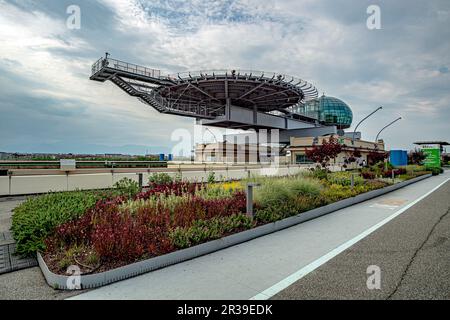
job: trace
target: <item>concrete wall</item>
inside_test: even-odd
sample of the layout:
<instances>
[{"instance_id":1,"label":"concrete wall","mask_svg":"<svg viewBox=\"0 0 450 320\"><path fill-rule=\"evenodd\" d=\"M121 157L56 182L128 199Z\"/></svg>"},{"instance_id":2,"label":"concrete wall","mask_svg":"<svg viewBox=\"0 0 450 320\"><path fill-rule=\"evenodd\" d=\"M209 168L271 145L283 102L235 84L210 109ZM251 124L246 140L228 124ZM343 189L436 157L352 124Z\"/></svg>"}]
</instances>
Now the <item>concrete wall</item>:
<instances>
[{"instance_id":1,"label":"concrete wall","mask_svg":"<svg viewBox=\"0 0 450 320\"><path fill-rule=\"evenodd\" d=\"M78 189L96 189L109 188L113 186L113 174L86 174L84 175L70 175L68 179L68 183L69 185L68 190L72 191Z\"/></svg>"},{"instance_id":2,"label":"concrete wall","mask_svg":"<svg viewBox=\"0 0 450 320\"><path fill-rule=\"evenodd\" d=\"M11 176L11 188L10 193L11 195L43 193L51 191L62 191L67 190L67 177L64 175L50 175L46 176Z\"/></svg>"},{"instance_id":3,"label":"concrete wall","mask_svg":"<svg viewBox=\"0 0 450 320\"><path fill-rule=\"evenodd\" d=\"M132 179L138 182L138 175L135 173L98 173L94 174L47 175L11 176L11 188L9 185L9 177L0 177L0 196L15 195L21 195L45 193L51 191L70 191L78 189L81 190L110 188L118 181L124 178ZM282 166L278 168L273 167L262 168L234 169L231 167L227 169L222 167L215 169L210 168L191 171L180 171L183 180L192 182L197 181L207 181L211 171L215 173L216 180L236 180L248 178L251 175L284 176L284 175L295 174L308 169L306 166ZM148 181L149 173L143 173L143 179L145 185ZM176 169L171 172L167 172L170 176L174 177L179 174Z\"/></svg>"},{"instance_id":4,"label":"concrete wall","mask_svg":"<svg viewBox=\"0 0 450 320\"><path fill-rule=\"evenodd\" d=\"M9 194L9 177L6 177L0 176L0 195L5 195Z\"/></svg>"}]
</instances>

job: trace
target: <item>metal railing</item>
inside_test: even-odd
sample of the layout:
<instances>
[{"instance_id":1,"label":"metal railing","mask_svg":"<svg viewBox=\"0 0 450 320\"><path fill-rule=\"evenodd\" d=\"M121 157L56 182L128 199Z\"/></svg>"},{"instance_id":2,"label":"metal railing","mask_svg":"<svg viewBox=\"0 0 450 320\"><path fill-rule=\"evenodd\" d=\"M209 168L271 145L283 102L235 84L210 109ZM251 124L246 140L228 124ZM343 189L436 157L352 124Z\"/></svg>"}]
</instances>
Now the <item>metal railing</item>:
<instances>
[{"instance_id":1,"label":"metal railing","mask_svg":"<svg viewBox=\"0 0 450 320\"><path fill-rule=\"evenodd\" d=\"M100 71L102 67L102 62L104 59L105 58L101 58L95 62L92 66L91 73L91 75L93 75Z\"/></svg>"},{"instance_id":2,"label":"metal railing","mask_svg":"<svg viewBox=\"0 0 450 320\"><path fill-rule=\"evenodd\" d=\"M235 69L212 69L208 70L202 70L181 72L176 74L172 74L168 76L169 79L177 81L183 80L188 81L194 79L206 78L210 79L215 77L220 78L226 77L230 78L234 77L239 78L257 79L263 81L278 82L301 88L303 90L307 93L308 98L317 97L318 93L317 89L310 83L302 79L286 74L255 70Z\"/></svg>"},{"instance_id":3,"label":"metal railing","mask_svg":"<svg viewBox=\"0 0 450 320\"><path fill-rule=\"evenodd\" d=\"M101 58L92 65L92 75L94 75L104 68L108 68L159 79L165 79L176 82L187 81L194 79L210 79L215 77L220 78L228 77L229 78L244 78L283 84L300 89L304 92L306 101L307 100L318 97L318 90L310 83L302 79L292 76L286 74L255 70L235 69L218 69L191 71L182 72L162 77L160 70L145 67L111 58Z\"/></svg>"},{"instance_id":4,"label":"metal railing","mask_svg":"<svg viewBox=\"0 0 450 320\"><path fill-rule=\"evenodd\" d=\"M271 72L253 70L237 69L210 69L208 70L202 70L181 72L176 74L169 75L170 78L176 79L180 78L183 79L187 79L195 77L202 77L209 76L207 77L220 76L230 76L234 75L240 77L258 78L271 80L282 80L282 81L294 84L307 83L303 80L289 75Z\"/></svg>"},{"instance_id":5,"label":"metal railing","mask_svg":"<svg viewBox=\"0 0 450 320\"><path fill-rule=\"evenodd\" d=\"M113 167L120 168L139 168L158 167L162 168L167 167L167 161L150 161L128 160L120 160L106 159L104 160L82 160L76 161L77 169L90 168L109 168ZM8 170L19 169L33 169L37 168L46 169L58 169L60 166L60 161L54 161L50 160L46 161L40 161L26 160L22 161L18 160L0 160L0 169Z\"/></svg>"},{"instance_id":6,"label":"metal railing","mask_svg":"<svg viewBox=\"0 0 450 320\"><path fill-rule=\"evenodd\" d=\"M92 76L98 72L105 67L141 75L149 77L161 79L161 71L159 70L145 67L110 58L101 58L93 64L92 69Z\"/></svg>"}]
</instances>

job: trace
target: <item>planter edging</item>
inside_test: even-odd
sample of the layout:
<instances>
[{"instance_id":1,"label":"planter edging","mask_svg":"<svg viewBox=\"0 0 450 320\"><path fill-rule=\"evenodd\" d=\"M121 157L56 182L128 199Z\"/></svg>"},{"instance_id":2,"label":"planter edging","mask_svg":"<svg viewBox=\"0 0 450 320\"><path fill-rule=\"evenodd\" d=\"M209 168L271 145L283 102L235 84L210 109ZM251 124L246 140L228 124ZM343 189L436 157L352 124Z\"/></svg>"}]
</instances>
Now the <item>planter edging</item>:
<instances>
[{"instance_id":1,"label":"planter edging","mask_svg":"<svg viewBox=\"0 0 450 320\"><path fill-rule=\"evenodd\" d=\"M95 274L81 275L80 280L82 289L87 289L99 287L139 275L185 261L189 260L245 242L274 232L279 231L333 212L396 190L416 182L423 180L432 176L431 174L427 174L380 189L374 190L349 198L290 217L271 223L266 224L249 230L230 235L220 239L214 240L188 248L179 250L160 256L137 262L118 268ZM38 263L43 274L48 284L55 289L68 289L67 284L69 276L56 274L50 271L41 254L38 251L37 256Z\"/></svg>"}]
</instances>

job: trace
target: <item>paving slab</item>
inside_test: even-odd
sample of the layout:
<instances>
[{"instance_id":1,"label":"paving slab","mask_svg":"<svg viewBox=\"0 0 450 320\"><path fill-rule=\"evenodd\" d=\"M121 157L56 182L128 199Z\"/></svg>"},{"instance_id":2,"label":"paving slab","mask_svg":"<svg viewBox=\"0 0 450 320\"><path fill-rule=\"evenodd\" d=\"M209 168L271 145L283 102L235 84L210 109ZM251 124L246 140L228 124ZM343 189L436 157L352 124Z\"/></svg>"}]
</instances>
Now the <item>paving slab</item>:
<instances>
[{"instance_id":1,"label":"paving slab","mask_svg":"<svg viewBox=\"0 0 450 320\"><path fill-rule=\"evenodd\" d=\"M11 232L10 233L11 223L11 218L13 213L13 209L26 199L23 197L10 197L6 198L0 198L0 274L37 266L37 260L34 258L25 258L15 255L16 249L16 245Z\"/></svg>"},{"instance_id":2,"label":"paving slab","mask_svg":"<svg viewBox=\"0 0 450 320\"><path fill-rule=\"evenodd\" d=\"M0 274L3 273L8 272L11 268L10 260L9 255L9 249L7 245L5 246L0 246Z\"/></svg>"}]
</instances>

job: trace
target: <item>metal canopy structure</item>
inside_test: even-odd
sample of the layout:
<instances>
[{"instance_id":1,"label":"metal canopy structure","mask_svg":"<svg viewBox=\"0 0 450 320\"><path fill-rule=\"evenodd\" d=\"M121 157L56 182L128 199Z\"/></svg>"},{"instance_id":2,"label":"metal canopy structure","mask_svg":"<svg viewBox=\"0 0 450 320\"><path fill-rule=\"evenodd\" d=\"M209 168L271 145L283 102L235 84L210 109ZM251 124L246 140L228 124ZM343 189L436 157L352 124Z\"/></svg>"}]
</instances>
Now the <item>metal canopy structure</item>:
<instances>
[{"instance_id":1,"label":"metal canopy structure","mask_svg":"<svg viewBox=\"0 0 450 320\"><path fill-rule=\"evenodd\" d=\"M266 72L246 70L214 70L180 73L173 75L163 76L159 70L144 67L109 58L108 55L96 62L92 67L91 80L103 82L110 80L128 94L139 99L162 113L193 117L207 125L239 129L249 129L274 128L283 130L307 128L320 126L316 119L294 114L290 111L293 107L318 97L318 91L313 85L303 80L290 76Z\"/></svg>"}]
</instances>

